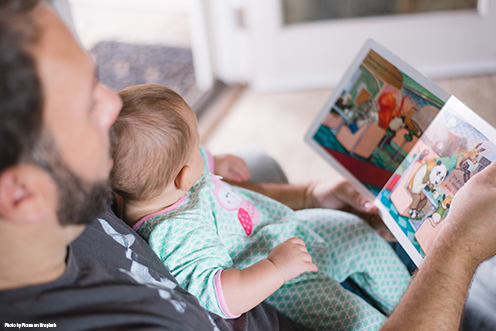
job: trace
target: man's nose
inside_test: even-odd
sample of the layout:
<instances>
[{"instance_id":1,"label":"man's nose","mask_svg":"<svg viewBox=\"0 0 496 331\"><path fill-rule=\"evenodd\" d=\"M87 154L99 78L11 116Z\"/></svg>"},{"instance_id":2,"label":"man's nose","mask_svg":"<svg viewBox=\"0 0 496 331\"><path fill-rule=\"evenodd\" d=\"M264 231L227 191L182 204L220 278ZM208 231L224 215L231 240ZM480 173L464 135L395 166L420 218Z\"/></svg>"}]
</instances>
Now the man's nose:
<instances>
[{"instance_id":1,"label":"man's nose","mask_svg":"<svg viewBox=\"0 0 496 331\"><path fill-rule=\"evenodd\" d=\"M101 124L103 129L109 129L116 119L122 108L122 101L120 97L114 92L103 85L100 84L99 88L101 92L101 112L100 117Z\"/></svg>"}]
</instances>

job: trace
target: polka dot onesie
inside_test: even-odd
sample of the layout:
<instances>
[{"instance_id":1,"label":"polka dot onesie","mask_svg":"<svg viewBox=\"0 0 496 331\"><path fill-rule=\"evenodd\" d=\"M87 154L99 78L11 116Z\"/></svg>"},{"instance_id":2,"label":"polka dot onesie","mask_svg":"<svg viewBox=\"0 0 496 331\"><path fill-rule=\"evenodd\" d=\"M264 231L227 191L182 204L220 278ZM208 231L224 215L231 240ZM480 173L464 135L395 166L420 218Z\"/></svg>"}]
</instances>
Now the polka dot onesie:
<instances>
[{"instance_id":1,"label":"polka dot onesie","mask_svg":"<svg viewBox=\"0 0 496 331\"><path fill-rule=\"evenodd\" d=\"M231 186L209 173L204 173L187 194L174 205L155 214L147 216L134 226L138 233L147 241L183 287L195 295L206 309L226 318L235 318L226 307L220 283L220 272L225 269L235 268L244 269L265 258L276 245L292 237L299 237L304 241L311 256L319 271L315 273L305 273L287 282L266 300L291 320L316 330L377 330L386 320L385 316L361 298L343 288L339 283L350 277L387 313L391 313L407 286L409 275L405 267L386 242L358 217L339 211L324 209L311 209L295 211L276 201L254 192Z\"/></svg>"}]
</instances>

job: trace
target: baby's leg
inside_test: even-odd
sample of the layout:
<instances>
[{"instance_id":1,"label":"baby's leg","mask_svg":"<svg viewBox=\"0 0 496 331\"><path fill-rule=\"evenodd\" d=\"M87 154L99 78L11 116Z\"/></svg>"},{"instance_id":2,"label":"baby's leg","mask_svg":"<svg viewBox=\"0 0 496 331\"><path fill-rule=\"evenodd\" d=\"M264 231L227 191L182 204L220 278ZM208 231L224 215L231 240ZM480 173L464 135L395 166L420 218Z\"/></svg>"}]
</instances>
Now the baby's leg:
<instances>
[{"instance_id":1,"label":"baby's leg","mask_svg":"<svg viewBox=\"0 0 496 331\"><path fill-rule=\"evenodd\" d=\"M314 330L378 330L386 320L386 317L358 296L346 290L336 281L323 275L320 279L313 279L291 284L286 284L273 294L266 301L277 308L279 311L297 323Z\"/></svg>"},{"instance_id":2,"label":"baby's leg","mask_svg":"<svg viewBox=\"0 0 496 331\"><path fill-rule=\"evenodd\" d=\"M309 252L320 271L340 282L350 277L388 314L393 311L407 287L410 276L405 266L386 242L369 226L356 216L343 212L319 209L306 211L298 216L304 225L322 237L328 246L327 250L309 248ZM300 217L304 215L305 221Z\"/></svg>"}]
</instances>

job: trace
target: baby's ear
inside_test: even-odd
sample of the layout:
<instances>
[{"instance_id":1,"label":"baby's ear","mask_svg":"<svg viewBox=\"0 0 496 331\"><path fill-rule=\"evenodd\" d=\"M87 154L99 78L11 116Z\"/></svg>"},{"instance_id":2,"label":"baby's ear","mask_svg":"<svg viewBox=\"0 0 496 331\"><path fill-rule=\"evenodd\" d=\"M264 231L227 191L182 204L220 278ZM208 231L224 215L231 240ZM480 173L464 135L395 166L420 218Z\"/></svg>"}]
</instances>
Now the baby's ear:
<instances>
[{"instance_id":1,"label":"baby's ear","mask_svg":"<svg viewBox=\"0 0 496 331\"><path fill-rule=\"evenodd\" d=\"M174 180L175 188L182 191L188 191L191 186L190 180L191 168L189 165L185 165L180 171Z\"/></svg>"}]
</instances>

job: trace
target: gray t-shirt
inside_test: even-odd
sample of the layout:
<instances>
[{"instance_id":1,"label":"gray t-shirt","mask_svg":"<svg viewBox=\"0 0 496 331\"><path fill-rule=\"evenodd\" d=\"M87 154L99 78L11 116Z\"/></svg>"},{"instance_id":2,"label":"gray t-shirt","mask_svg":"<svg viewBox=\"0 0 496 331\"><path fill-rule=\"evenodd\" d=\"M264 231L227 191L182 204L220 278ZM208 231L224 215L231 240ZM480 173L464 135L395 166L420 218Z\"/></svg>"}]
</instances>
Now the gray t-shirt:
<instances>
[{"instance_id":1,"label":"gray t-shirt","mask_svg":"<svg viewBox=\"0 0 496 331\"><path fill-rule=\"evenodd\" d=\"M147 244L109 210L94 223L88 227L78 239L69 246L67 258L67 269L59 279L49 283L0 292L0 328L5 328L24 323L34 325L39 323L56 325L58 330L128 330L132 329L147 330L192 330L196 331L235 330L294 330L290 324L269 305L260 305L235 320L225 321L215 315L209 315L192 295L178 286L175 280ZM40 325L40 329L46 329L45 325Z\"/></svg>"}]
</instances>

